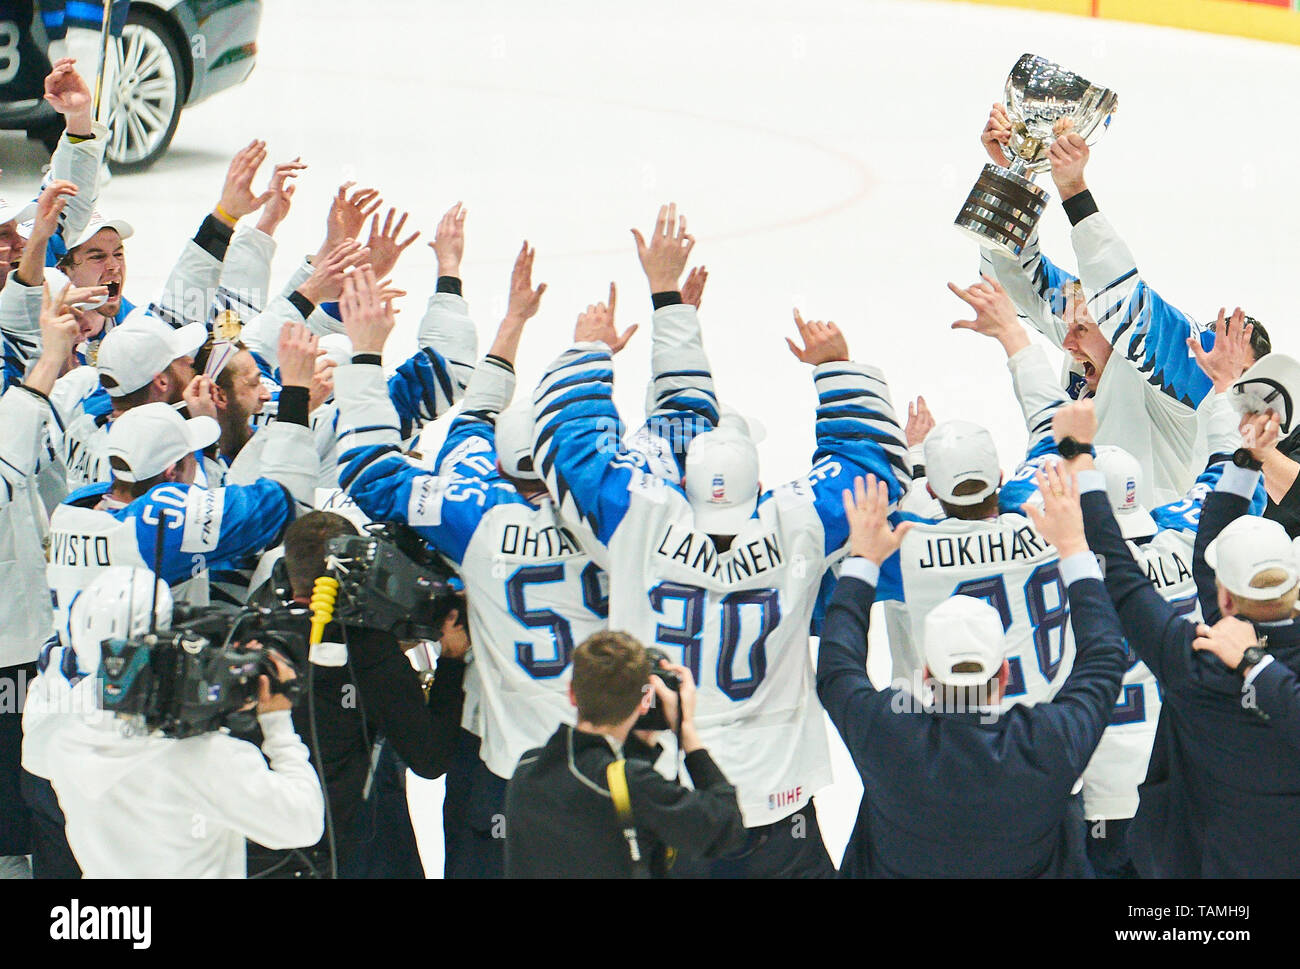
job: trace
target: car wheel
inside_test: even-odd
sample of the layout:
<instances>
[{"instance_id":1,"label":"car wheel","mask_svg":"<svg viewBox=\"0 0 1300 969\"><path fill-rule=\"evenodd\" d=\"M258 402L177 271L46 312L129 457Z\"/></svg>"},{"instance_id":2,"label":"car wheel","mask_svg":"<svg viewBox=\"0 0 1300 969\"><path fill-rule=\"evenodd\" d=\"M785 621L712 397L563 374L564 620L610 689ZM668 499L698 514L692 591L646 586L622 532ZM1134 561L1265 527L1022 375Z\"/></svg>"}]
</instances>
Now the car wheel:
<instances>
[{"instance_id":1,"label":"car wheel","mask_svg":"<svg viewBox=\"0 0 1300 969\"><path fill-rule=\"evenodd\" d=\"M184 103L184 65L180 51L167 30L157 18L141 11L131 10L122 35L115 43L117 69L113 107L108 124L110 129L106 157L112 169L121 172L140 171L154 163L165 151L174 136Z\"/></svg>"}]
</instances>

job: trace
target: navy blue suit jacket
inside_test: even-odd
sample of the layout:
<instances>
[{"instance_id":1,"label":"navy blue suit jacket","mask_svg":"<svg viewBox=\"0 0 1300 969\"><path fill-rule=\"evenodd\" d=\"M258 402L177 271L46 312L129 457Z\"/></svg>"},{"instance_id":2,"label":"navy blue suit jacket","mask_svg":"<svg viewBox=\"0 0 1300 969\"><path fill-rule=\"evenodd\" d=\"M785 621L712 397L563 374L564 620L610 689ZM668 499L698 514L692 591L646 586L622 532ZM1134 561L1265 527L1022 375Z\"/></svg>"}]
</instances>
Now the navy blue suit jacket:
<instances>
[{"instance_id":1,"label":"navy blue suit jacket","mask_svg":"<svg viewBox=\"0 0 1300 969\"><path fill-rule=\"evenodd\" d=\"M993 716L976 712L937 712L923 709L906 693L894 688L877 691L866 674L867 637L874 587L854 577L841 577L831 599L822 632L817 673L818 694L853 758L865 785L858 818L840 869L846 877L1058 877L1091 875L1084 853L1082 813L1070 818L1071 791L1099 741L1117 697L1126 661L1118 620L1099 579L1083 579L1069 585L1069 600L1078 648L1073 670L1052 702L1015 707Z\"/></svg>"},{"instance_id":2,"label":"navy blue suit jacket","mask_svg":"<svg viewBox=\"0 0 1300 969\"><path fill-rule=\"evenodd\" d=\"M1300 688L1292 671L1300 668L1300 622L1258 626L1276 660L1244 691L1242 679L1211 654L1193 650L1195 629L1159 595L1126 548L1104 492L1092 491L1081 496L1089 545L1106 559L1106 584L1132 648L1153 672L1163 691L1163 706L1138 812L1129 830L1129 849L1142 877L1300 877ZM1219 619L1213 572L1204 561L1204 549L1230 521L1248 512L1249 500L1217 490L1205 498L1192 562L1203 614L1209 624Z\"/></svg>"}]
</instances>

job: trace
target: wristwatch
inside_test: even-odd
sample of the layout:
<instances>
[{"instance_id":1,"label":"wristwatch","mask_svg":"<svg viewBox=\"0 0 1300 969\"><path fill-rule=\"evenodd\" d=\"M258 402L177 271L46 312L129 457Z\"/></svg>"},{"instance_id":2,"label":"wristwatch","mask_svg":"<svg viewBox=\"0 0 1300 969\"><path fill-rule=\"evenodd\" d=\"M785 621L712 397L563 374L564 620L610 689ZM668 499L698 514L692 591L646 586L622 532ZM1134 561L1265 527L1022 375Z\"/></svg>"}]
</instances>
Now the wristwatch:
<instances>
[{"instance_id":1,"label":"wristwatch","mask_svg":"<svg viewBox=\"0 0 1300 969\"><path fill-rule=\"evenodd\" d=\"M1242 660L1234 670L1238 675L1244 677L1248 670L1257 664L1268 654L1266 649L1267 637L1261 637L1256 645L1247 648L1244 652Z\"/></svg>"},{"instance_id":2,"label":"wristwatch","mask_svg":"<svg viewBox=\"0 0 1300 969\"><path fill-rule=\"evenodd\" d=\"M1058 452L1066 461L1082 454L1087 454L1093 457L1097 456L1093 444L1080 442L1073 438L1067 436L1058 443Z\"/></svg>"},{"instance_id":3,"label":"wristwatch","mask_svg":"<svg viewBox=\"0 0 1300 969\"><path fill-rule=\"evenodd\" d=\"M1251 470L1258 471L1262 469L1262 463L1254 457L1249 449L1242 447L1233 452L1232 458L1233 464L1238 467Z\"/></svg>"}]
</instances>

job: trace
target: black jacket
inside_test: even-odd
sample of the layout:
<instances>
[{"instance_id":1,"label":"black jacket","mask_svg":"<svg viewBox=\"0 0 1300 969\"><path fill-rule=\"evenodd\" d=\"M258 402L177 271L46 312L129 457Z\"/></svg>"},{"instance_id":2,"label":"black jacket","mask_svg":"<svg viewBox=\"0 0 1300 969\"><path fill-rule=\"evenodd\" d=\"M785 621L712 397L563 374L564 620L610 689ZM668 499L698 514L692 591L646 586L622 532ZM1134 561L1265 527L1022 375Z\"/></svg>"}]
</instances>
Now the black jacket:
<instances>
[{"instance_id":1,"label":"black jacket","mask_svg":"<svg viewBox=\"0 0 1300 969\"><path fill-rule=\"evenodd\" d=\"M1300 698L1293 670L1300 669L1300 624L1295 621L1258 627L1276 661L1258 673L1251 690L1243 691L1243 681L1211 654L1193 650L1195 629L1158 594L1126 548L1104 492L1090 491L1081 496L1089 545L1107 560L1106 584L1135 653L1148 665L1163 690L1163 704L1146 780L1140 788L1140 804L1129 833L1129 848L1138 871L1143 877L1300 877ZM1248 512L1249 499L1218 489L1204 501L1192 563L1206 623L1219 619L1213 573L1204 560L1204 549L1228 523Z\"/></svg>"},{"instance_id":2,"label":"black jacket","mask_svg":"<svg viewBox=\"0 0 1300 969\"><path fill-rule=\"evenodd\" d=\"M1077 650L1072 671L1054 700L1030 706L1016 705L993 716L977 712L944 712L928 709L899 689L876 690L866 672L868 628L876 588L858 578L843 575L836 585L823 626L817 671L818 695L846 745L863 780L864 794L840 870L843 877L1078 877L1092 874L1084 853L1082 815L1070 816L1071 792L1100 739L1118 694L1127 660L1118 621L1100 580L1089 578L1070 583L1068 597Z\"/></svg>"},{"instance_id":3,"label":"black jacket","mask_svg":"<svg viewBox=\"0 0 1300 969\"><path fill-rule=\"evenodd\" d=\"M1293 538L1300 536L1300 477L1278 503L1269 496L1263 517L1277 521L1284 526L1289 536ZM1300 463L1300 430L1297 430L1279 443L1278 450L1285 456Z\"/></svg>"},{"instance_id":4,"label":"black jacket","mask_svg":"<svg viewBox=\"0 0 1300 969\"><path fill-rule=\"evenodd\" d=\"M524 753L507 787L505 873L507 878L632 878L633 872L630 852L608 788L606 768L617 756L606 737L562 725L543 747ZM660 751L630 735L623 749L629 793L641 855L649 860L653 876L664 876L667 845L696 857L714 857L732 848L745 833L734 789L703 748L686 755L685 764L696 789L689 789L656 773L653 765Z\"/></svg>"}]
</instances>

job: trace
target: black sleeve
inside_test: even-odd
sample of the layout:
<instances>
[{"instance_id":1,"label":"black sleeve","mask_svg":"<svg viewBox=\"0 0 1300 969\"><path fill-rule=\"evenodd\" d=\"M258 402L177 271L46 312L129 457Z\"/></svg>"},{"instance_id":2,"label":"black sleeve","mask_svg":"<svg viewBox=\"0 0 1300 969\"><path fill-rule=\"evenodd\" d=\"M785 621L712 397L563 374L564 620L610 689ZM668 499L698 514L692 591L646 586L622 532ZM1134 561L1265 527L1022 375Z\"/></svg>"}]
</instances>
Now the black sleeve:
<instances>
[{"instance_id":1,"label":"black sleeve","mask_svg":"<svg viewBox=\"0 0 1300 969\"><path fill-rule=\"evenodd\" d=\"M1217 596L1217 587L1214 572L1205 560L1205 550L1230 522L1249 513L1250 500L1230 492L1216 490L1207 495L1203 503L1194 546L1192 569L1204 622L1208 625L1214 625L1221 617Z\"/></svg>"},{"instance_id":2,"label":"black sleeve","mask_svg":"<svg viewBox=\"0 0 1300 969\"><path fill-rule=\"evenodd\" d=\"M291 423L306 427L309 425L310 392L308 388L299 386L282 386L277 407L276 420L285 423Z\"/></svg>"},{"instance_id":3,"label":"black sleeve","mask_svg":"<svg viewBox=\"0 0 1300 969\"><path fill-rule=\"evenodd\" d=\"M194 242L220 262L224 261L227 250L233 234L233 228L222 222L210 213L204 220L193 239Z\"/></svg>"},{"instance_id":4,"label":"black sleeve","mask_svg":"<svg viewBox=\"0 0 1300 969\"><path fill-rule=\"evenodd\" d=\"M652 294L652 305L655 310L670 305L678 305L683 302L680 291L665 291Z\"/></svg>"},{"instance_id":5,"label":"black sleeve","mask_svg":"<svg viewBox=\"0 0 1300 969\"><path fill-rule=\"evenodd\" d=\"M816 692L831 720L853 755L866 744L871 722L870 711L878 693L866 672L870 615L876 588L857 577L842 575L836 583L822 623L816 674Z\"/></svg>"},{"instance_id":6,"label":"black sleeve","mask_svg":"<svg viewBox=\"0 0 1300 969\"><path fill-rule=\"evenodd\" d=\"M686 764L696 788L692 790L664 778L649 764L639 760L627 760L626 773L633 814L638 827L649 831L664 844L689 854L705 857L715 857L728 851L744 837L744 827L735 789L712 761L707 752L701 748L686 757Z\"/></svg>"},{"instance_id":7,"label":"black sleeve","mask_svg":"<svg viewBox=\"0 0 1300 969\"><path fill-rule=\"evenodd\" d=\"M1118 615L1129 644L1166 689L1185 678L1190 659L1194 628L1160 595L1134 558L1116 523L1106 493L1098 490L1084 493L1081 498L1086 537L1089 548L1102 559L1106 589ZM1075 626L1077 643L1079 627Z\"/></svg>"},{"instance_id":8,"label":"black sleeve","mask_svg":"<svg viewBox=\"0 0 1300 969\"><path fill-rule=\"evenodd\" d=\"M315 304L296 289L287 299L301 315L304 320L310 317L315 308Z\"/></svg>"},{"instance_id":9,"label":"black sleeve","mask_svg":"<svg viewBox=\"0 0 1300 969\"><path fill-rule=\"evenodd\" d=\"M462 296L462 282L458 277L452 276L439 276L436 283L436 293L450 293L458 296Z\"/></svg>"},{"instance_id":10,"label":"black sleeve","mask_svg":"<svg viewBox=\"0 0 1300 969\"><path fill-rule=\"evenodd\" d=\"M348 627L348 644L358 685L367 714L393 745L398 754L418 776L435 779L445 773L453 755L463 702L462 683L465 663L449 659L441 661L427 703L417 675L395 637L388 633Z\"/></svg>"}]
</instances>

